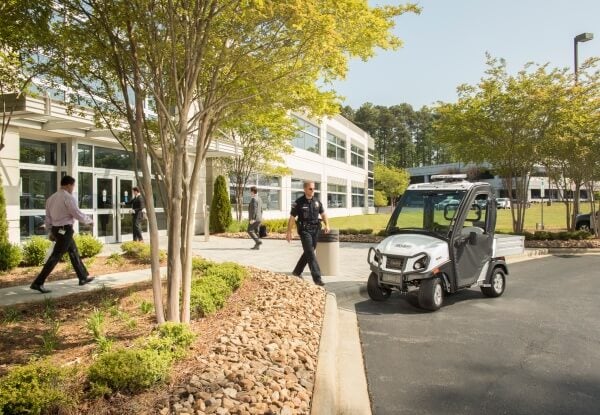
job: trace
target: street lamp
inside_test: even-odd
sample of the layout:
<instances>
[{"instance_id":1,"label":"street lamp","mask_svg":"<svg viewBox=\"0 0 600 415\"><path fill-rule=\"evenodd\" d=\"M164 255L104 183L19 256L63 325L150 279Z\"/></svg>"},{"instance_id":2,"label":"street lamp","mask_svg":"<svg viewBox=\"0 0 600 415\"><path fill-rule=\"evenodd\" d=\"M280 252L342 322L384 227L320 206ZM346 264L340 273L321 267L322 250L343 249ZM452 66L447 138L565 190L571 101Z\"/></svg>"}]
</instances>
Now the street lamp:
<instances>
[{"instance_id":1,"label":"street lamp","mask_svg":"<svg viewBox=\"0 0 600 415\"><path fill-rule=\"evenodd\" d=\"M575 82L577 85L578 79L578 43L581 42L586 42L593 39L593 33L583 33L574 37L574 68Z\"/></svg>"}]
</instances>

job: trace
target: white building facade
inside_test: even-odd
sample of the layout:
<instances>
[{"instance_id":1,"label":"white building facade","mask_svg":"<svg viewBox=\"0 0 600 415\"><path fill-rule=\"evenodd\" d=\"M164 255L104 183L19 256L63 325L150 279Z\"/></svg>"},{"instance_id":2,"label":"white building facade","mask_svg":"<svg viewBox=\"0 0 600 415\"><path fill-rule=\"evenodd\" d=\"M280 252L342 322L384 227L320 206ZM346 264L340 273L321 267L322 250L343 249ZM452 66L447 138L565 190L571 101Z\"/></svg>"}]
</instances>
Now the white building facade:
<instances>
[{"instance_id":1,"label":"white building facade","mask_svg":"<svg viewBox=\"0 0 600 415\"><path fill-rule=\"evenodd\" d=\"M110 131L96 128L92 111L82 108L72 111L57 97L36 98L24 96L16 100L14 95L0 96L8 108L15 107L4 141L5 146L0 152L0 171L6 200L10 242L17 243L36 235L44 235L45 200L58 189L61 177L68 174L76 179L76 196L82 211L92 216L94 221L91 226L76 223L79 232L88 232L107 243L132 240L132 223L128 208L122 208L121 203L131 200L133 186L138 185L131 152L126 152ZM293 201L302 194L302 182L313 179L318 189L317 196L326 204L329 216L345 216L373 212L373 138L340 115L316 121L300 116L296 116L301 129L293 141L295 152L284 159L293 174L283 177L269 177L255 174L247 186L257 185L263 201L265 219L287 217ZM212 167L212 158L234 155L235 146L214 139L201 174L203 188L197 209L196 234L204 231L204 206L210 203L216 171ZM166 232L166 218L160 197L156 197L158 226L161 232ZM153 184L156 190L161 185L154 180Z\"/></svg>"}]
</instances>

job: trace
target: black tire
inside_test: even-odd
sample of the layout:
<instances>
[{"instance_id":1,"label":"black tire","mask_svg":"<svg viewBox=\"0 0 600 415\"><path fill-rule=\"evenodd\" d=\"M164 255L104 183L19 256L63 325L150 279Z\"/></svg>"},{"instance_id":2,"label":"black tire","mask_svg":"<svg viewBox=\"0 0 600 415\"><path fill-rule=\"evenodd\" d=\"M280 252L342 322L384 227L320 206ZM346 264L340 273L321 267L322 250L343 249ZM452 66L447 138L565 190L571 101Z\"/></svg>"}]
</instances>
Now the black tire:
<instances>
[{"instance_id":1,"label":"black tire","mask_svg":"<svg viewBox=\"0 0 600 415\"><path fill-rule=\"evenodd\" d=\"M372 272L369 276L368 280L367 287L368 294L371 299L375 301L384 301L390 298L391 294L391 289L379 286L377 273Z\"/></svg>"},{"instance_id":2,"label":"black tire","mask_svg":"<svg viewBox=\"0 0 600 415\"><path fill-rule=\"evenodd\" d=\"M578 224L576 228L577 230L582 231L590 232L590 223L588 222L582 222Z\"/></svg>"},{"instance_id":3,"label":"black tire","mask_svg":"<svg viewBox=\"0 0 600 415\"><path fill-rule=\"evenodd\" d=\"M418 296L418 302L420 307L430 311L436 311L442 306L444 291L440 278L435 277L421 281Z\"/></svg>"},{"instance_id":4,"label":"black tire","mask_svg":"<svg viewBox=\"0 0 600 415\"><path fill-rule=\"evenodd\" d=\"M490 281L491 286L487 287L480 287L481 291L485 296L494 298L502 295L505 290L506 284L506 278L504 270L500 267L496 267L493 271Z\"/></svg>"}]
</instances>

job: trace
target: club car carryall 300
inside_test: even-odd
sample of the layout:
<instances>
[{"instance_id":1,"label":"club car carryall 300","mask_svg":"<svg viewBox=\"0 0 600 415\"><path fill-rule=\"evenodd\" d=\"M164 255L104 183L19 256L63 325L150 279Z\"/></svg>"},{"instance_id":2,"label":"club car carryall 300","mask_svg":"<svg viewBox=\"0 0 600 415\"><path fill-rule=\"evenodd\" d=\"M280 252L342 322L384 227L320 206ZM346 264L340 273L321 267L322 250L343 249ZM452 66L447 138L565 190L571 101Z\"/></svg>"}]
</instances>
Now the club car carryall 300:
<instances>
[{"instance_id":1,"label":"club car carryall 300","mask_svg":"<svg viewBox=\"0 0 600 415\"><path fill-rule=\"evenodd\" d=\"M418 303L421 308L433 311L441 308L445 293L452 293L475 285L480 286L482 293L489 297L498 297L504 293L508 271L505 256L522 253L524 249L524 237L494 234L497 210L491 186L483 182L472 183L465 180L466 175L432 175L432 182L410 185L395 209L386 228L387 238L375 247L369 249L368 260L372 272L369 277L367 287L370 298L376 301L383 301L389 298L394 289L405 293L418 288Z\"/></svg>"}]
</instances>

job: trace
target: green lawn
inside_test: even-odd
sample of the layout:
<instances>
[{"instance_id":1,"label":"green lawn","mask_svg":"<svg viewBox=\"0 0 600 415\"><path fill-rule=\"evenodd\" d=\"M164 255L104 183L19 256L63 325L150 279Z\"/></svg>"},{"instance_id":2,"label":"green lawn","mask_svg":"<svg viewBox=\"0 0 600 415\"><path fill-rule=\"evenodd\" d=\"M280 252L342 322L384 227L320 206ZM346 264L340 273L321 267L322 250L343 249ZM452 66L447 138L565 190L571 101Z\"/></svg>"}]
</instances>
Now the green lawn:
<instances>
[{"instance_id":1,"label":"green lawn","mask_svg":"<svg viewBox=\"0 0 600 415\"><path fill-rule=\"evenodd\" d=\"M375 233L386 227L390 214L371 214L365 215L330 218L331 227L337 229L346 229L350 228L359 229L372 229ZM543 205L544 227L547 230L566 230L566 209L564 203L553 203L552 206ZM536 231L536 223L541 223L542 209L542 204L532 204L530 208L527 208L525 219L525 230L532 231ZM508 232L512 232L512 218L510 209L502 209L498 211L496 229L497 231ZM581 205L582 214L590 211L590 205L586 202Z\"/></svg>"}]
</instances>

